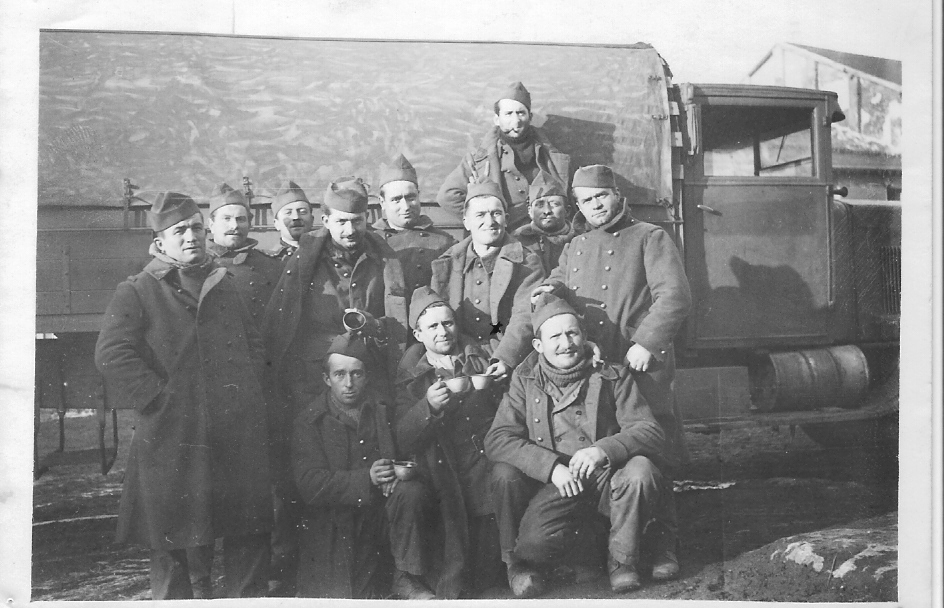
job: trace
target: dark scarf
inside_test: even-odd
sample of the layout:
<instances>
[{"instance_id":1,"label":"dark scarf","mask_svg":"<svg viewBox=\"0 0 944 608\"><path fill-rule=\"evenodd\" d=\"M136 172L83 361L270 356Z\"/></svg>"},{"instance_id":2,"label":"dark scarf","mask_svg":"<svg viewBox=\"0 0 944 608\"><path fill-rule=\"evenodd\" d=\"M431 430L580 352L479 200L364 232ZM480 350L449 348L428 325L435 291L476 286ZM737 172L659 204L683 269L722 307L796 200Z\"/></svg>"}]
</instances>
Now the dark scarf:
<instances>
[{"instance_id":1,"label":"dark scarf","mask_svg":"<svg viewBox=\"0 0 944 608\"><path fill-rule=\"evenodd\" d=\"M348 250L338 245L333 239L329 239L329 249L331 258L342 259L351 266L355 265L357 261L365 250L365 247L363 242L353 250Z\"/></svg>"},{"instance_id":2,"label":"dark scarf","mask_svg":"<svg viewBox=\"0 0 944 608\"><path fill-rule=\"evenodd\" d=\"M212 270L217 267L214 256L208 254L203 262L195 264L187 264L176 260L159 251L154 243L152 243L149 253L157 259L171 266L176 269L180 285L184 289L195 298L199 300L200 295L204 281Z\"/></svg>"},{"instance_id":3,"label":"dark scarf","mask_svg":"<svg viewBox=\"0 0 944 608\"><path fill-rule=\"evenodd\" d=\"M525 176L529 183L532 182L538 171L538 167L535 152L535 146L536 140L534 128L529 126L523 135L515 139L509 137L499 129L499 137L501 141L511 147L514 153L516 168Z\"/></svg>"},{"instance_id":4,"label":"dark scarf","mask_svg":"<svg viewBox=\"0 0 944 608\"><path fill-rule=\"evenodd\" d=\"M566 392L574 384L581 381L591 373L593 368L592 356L591 358L587 352L587 356L574 366L570 368L564 369L558 368L550 364L542 354L539 358L539 366L541 371L546 378L563 392Z\"/></svg>"}]
</instances>

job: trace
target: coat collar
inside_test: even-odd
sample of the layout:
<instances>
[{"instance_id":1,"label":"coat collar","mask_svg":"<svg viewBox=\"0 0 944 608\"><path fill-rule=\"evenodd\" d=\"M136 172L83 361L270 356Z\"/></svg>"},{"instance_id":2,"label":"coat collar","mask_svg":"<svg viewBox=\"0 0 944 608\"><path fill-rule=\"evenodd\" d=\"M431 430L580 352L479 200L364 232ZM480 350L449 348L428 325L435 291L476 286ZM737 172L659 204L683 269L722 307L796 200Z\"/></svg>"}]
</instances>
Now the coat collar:
<instances>
[{"instance_id":1,"label":"coat collar","mask_svg":"<svg viewBox=\"0 0 944 608\"><path fill-rule=\"evenodd\" d=\"M505 240L499 250L497 257L511 262L520 264L524 262L525 258L524 248L521 243L512 235L506 232ZM468 272L475 260L475 256L469 256L468 252L472 242L472 237L468 236L452 248L451 255L457 266L462 268L464 272Z\"/></svg>"},{"instance_id":2,"label":"coat collar","mask_svg":"<svg viewBox=\"0 0 944 608\"><path fill-rule=\"evenodd\" d=\"M209 239L207 241L207 249L209 253L219 258L231 259L236 266L243 263L247 260L249 253L258 246L258 241L249 237L246 242L242 247L231 249L222 246Z\"/></svg>"},{"instance_id":3,"label":"coat collar","mask_svg":"<svg viewBox=\"0 0 944 608\"><path fill-rule=\"evenodd\" d=\"M533 222L520 227L513 233L515 236L536 237L542 236L546 237L565 236L570 234L573 229L573 225L568 220L560 231L553 233L548 233L537 226Z\"/></svg>"},{"instance_id":4,"label":"coat collar","mask_svg":"<svg viewBox=\"0 0 944 608\"><path fill-rule=\"evenodd\" d=\"M386 218L380 217L371 227L376 230L381 231L404 232L413 230L417 231L421 230L425 230L433 227L433 221L427 215L421 215L416 224L416 225L402 230L391 227Z\"/></svg>"},{"instance_id":5,"label":"coat collar","mask_svg":"<svg viewBox=\"0 0 944 608\"><path fill-rule=\"evenodd\" d=\"M406 362L412 357L416 360L414 364L401 365L398 375L398 382L409 381L422 376L434 369L428 360L424 346L420 343L412 347L403 357ZM465 334L459 334L459 356L464 365L470 356L476 356L486 360L490 359L487 354ZM411 353L414 348L415 352Z\"/></svg>"},{"instance_id":6,"label":"coat collar","mask_svg":"<svg viewBox=\"0 0 944 608\"><path fill-rule=\"evenodd\" d=\"M633 225L636 221L629 212L628 203L625 198L622 198L622 209L618 214L605 225L595 228L589 226L581 212L578 210L573 221L576 234L583 234L595 230L601 230L612 233L617 230Z\"/></svg>"},{"instance_id":7,"label":"coat collar","mask_svg":"<svg viewBox=\"0 0 944 608\"><path fill-rule=\"evenodd\" d=\"M538 377L537 370L540 354L536 351L532 351L516 369L514 373L525 379L535 380ZM612 381L620 378L620 371L615 367L610 364L603 362L594 368L590 376L598 375L604 379Z\"/></svg>"}]
</instances>

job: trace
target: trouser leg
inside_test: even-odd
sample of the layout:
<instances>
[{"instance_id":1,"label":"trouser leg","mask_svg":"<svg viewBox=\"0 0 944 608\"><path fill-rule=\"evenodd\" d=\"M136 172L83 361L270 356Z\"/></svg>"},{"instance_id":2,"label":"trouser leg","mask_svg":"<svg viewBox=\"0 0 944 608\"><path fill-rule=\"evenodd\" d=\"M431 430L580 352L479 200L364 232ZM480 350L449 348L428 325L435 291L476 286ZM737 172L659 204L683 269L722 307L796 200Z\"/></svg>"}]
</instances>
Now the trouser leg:
<instances>
[{"instance_id":1,"label":"trouser leg","mask_svg":"<svg viewBox=\"0 0 944 608\"><path fill-rule=\"evenodd\" d=\"M174 550L166 550L152 549L150 559L150 579L152 600L183 599L192 599L193 595L190 583L186 550L182 549Z\"/></svg>"},{"instance_id":2,"label":"trouser leg","mask_svg":"<svg viewBox=\"0 0 944 608\"><path fill-rule=\"evenodd\" d=\"M226 590L226 597L232 598L249 597L263 597L267 594L268 588L270 549L270 534L258 534L223 537L223 546L224 583Z\"/></svg>"},{"instance_id":3,"label":"trouser leg","mask_svg":"<svg viewBox=\"0 0 944 608\"><path fill-rule=\"evenodd\" d=\"M623 467L614 473L610 481L609 492L604 492L600 500L600 511L608 515L610 520L609 550L611 555L621 563L635 566L639 562L640 543L644 526L658 511L662 497L663 477L658 468L645 456L635 456Z\"/></svg>"},{"instance_id":4,"label":"trouser leg","mask_svg":"<svg viewBox=\"0 0 944 608\"><path fill-rule=\"evenodd\" d=\"M210 599L213 597L212 586L212 564L214 556L214 544L199 546L186 549L189 574L194 599Z\"/></svg>"},{"instance_id":5,"label":"trouser leg","mask_svg":"<svg viewBox=\"0 0 944 608\"><path fill-rule=\"evenodd\" d=\"M581 520L580 513L588 511L586 498L576 497L561 497L557 488L552 484L545 484L532 498L521 520L515 552L517 558L533 563L550 564L562 560L576 544L576 536Z\"/></svg>"},{"instance_id":6,"label":"trouser leg","mask_svg":"<svg viewBox=\"0 0 944 608\"><path fill-rule=\"evenodd\" d=\"M269 576L275 587L275 591L278 596L290 597L295 595L295 583L299 552L299 533L298 526L301 515L300 504L293 492L277 486L273 489L274 516L273 529L271 535L271 559Z\"/></svg>"},{"instance_id":7,"label":"trouser leg","mask_svg":"<svg viewBox=\"0 0 944 608\"><path fill-rule=\"evenodd\" d=\"M399 481L391 494L386 500L385 506L389 524L390 547L396 569L418 576L424 573L423 551L431 534L429 513L431 504L431 495L426 485L419 481Z\"/></svg>"},{"instance_id":8,"label":"trouser leg","mask_svg":"<svg viewBox=\"0 0 944 608\"><path fill-rule=\"evenodd\" d=\"M499 542L502 554L502 560L506 563L512 563L519 532L520 523L531 499L541 487L541 483L528 477L518 469L505 463L494 463L490 473L491 494L499 535Z\"/></svg>"}]
</instances>

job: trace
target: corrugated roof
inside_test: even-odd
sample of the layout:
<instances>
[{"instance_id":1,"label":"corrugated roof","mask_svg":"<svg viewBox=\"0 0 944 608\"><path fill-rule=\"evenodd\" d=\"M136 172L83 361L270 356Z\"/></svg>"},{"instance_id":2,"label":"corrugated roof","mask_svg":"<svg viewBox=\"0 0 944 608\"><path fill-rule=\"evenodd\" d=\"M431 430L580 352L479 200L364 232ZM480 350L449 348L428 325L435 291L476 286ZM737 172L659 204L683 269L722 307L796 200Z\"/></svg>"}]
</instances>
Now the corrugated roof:
<instances>
[{"instance_id":1,"label":"corrugated roof","mask_svg":"<svg viewBox=\"0 0 944 608\"><path fill-rule=\"evenodd\" d=\"M826 58L854 69L887 81L900 85L902 84L902 62L889 59L843 52L793 43L788 44L822 56Z\"/></svg>"}]
</instances>

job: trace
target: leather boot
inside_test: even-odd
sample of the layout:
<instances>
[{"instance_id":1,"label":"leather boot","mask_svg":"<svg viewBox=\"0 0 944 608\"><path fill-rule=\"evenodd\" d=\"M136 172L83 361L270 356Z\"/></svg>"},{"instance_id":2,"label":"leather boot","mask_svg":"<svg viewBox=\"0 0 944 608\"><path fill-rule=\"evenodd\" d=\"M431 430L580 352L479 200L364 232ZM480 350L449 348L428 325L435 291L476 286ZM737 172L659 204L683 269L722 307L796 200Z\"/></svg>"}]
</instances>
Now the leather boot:
<instances>
[{"instance_id":1,"label":"leather boot","mask_svg":"<svg viewBox=\"0 0 944 608\"><path fill-rule=\"evenodd\" d=\"M608 567L611 589L616 593L624 593L636 590L641 587L641 580L635 565L623 564L617 561L611 556L608 561Z\"/></svg>"},{"instance_id":2,"label":"leather boot","mask_svg":"<svg viewBox=\"0 0 944 608\"><path fill-rule=\"evenodd\" d=\"M394 575L392 593L402 599L417 600L431 600L436 599L435 594L417 577L401 570L397 570Z\"/></svg>"},{"instance_id":3,"label":"leather boot","mask_svg":"<svg viewBox=\"0 0 944 608\"><path fill-rule=\"evenodd\" d=\"M533 598L545 592L545 583L540 573L523 562L516 561L508 564L508 580L509 586L515 597L522 598Z\"/></svg>"}]
</instances>

